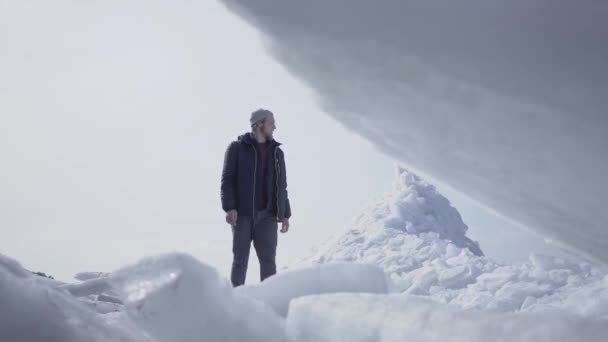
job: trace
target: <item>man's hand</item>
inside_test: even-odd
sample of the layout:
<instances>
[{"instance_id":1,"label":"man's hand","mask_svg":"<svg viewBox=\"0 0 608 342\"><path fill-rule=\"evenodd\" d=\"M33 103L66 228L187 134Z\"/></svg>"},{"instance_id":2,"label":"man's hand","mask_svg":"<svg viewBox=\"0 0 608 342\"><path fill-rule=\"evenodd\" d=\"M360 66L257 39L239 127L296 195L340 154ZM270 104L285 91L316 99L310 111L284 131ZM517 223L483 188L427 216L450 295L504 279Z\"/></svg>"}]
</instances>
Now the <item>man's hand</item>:
<instances>
[{"instance_id":1,"label":"man's hand","mask_svg":"<svg viewBox=\"0 0 608 342\"><path fill-rule=\"evenodd\" d=\"M280 231L281 233L285 233L288 232L290 224L288 218L283 218L282 223L282 227Z\"/></svg>"},{"instance_id":2,"label":"man's hand","mask_svg":"<svg viewBox=\"0 0 608 342\"><path fill-rule=\"evenodd\" d=\"M226 222L233 226L235 226L237 222L238 215L237 210L234 209L229 211L226 214Z\"/></svg>"}]
</instances>

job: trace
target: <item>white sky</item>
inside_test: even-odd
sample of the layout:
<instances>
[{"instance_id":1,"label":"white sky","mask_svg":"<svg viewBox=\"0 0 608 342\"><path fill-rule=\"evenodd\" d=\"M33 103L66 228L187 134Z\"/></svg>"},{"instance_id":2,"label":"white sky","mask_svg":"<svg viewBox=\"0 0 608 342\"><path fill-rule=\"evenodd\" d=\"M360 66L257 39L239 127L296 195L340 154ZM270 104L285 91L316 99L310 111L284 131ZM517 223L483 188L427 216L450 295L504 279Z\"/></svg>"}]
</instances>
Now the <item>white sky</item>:
<instances>
[{"instance_id":1,"label":"white sky","mask_svg":"<svg viewBox=\"0 0 608 342\"><path fill-rule=\"evenodd\" d=\"M91 270L110 271L143 256L175 250L188 252L227 273L231 257L229 232L219 203L219 180L224 149L231 140L248 129L248 113L261 106L275 111L277 120L277 139L285 144L289 189L293 208L292 231L279 241L279 265L287 265L329 234L345 226L367 200L390 189L394 162L317 108L310 91L268 56L257 33L214 1L145 1L96 1L0 1L0 190L0 253L14 257L33 270L44 271L66 281L77 271ZM461 211L471 230L470 237L479 240L485 253L505 259L519 259L533 250L554 253L554 249L508 222L489 213L450 190L440 187ZM258 271L253 254L248 281L257 281Z\"/></svg>"}]
</instances>

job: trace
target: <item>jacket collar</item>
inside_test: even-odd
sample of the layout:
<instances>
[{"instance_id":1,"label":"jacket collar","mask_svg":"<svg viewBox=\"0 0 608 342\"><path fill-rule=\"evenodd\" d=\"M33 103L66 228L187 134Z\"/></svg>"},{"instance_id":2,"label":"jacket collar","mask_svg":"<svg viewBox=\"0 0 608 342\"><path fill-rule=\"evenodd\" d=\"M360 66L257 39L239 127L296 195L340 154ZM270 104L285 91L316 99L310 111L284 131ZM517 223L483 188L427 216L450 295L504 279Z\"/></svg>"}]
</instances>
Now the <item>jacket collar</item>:
<instances>
[{"instance_id":1,"label":"jacket collar","mask_svg":"<svg viewBox=\"0 0 608 342\"><path fill-rule=\"evenodd\" d=\"M249 144L251 145L255 145L257 144L257 140L256 140L251 132L250 132L243 134L238 137L238 141L244 142ZM276 147L282 145L281 143L273 139L268 141L269 145L269 146Z\"/></svg>"}]
</instances>

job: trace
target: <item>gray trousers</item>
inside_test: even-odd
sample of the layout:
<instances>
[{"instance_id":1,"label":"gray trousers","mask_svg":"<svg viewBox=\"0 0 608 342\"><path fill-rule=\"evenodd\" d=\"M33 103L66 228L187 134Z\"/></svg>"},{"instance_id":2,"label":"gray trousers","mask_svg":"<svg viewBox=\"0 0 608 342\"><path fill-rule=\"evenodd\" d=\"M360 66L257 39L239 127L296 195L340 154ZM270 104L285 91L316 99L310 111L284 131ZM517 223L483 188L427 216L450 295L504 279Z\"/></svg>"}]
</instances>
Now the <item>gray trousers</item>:
<instances>
[{"instance_id":1,"label":"gray trousers","mask_svg":"<svg viewBox=\"0 0 608 342\"><path fill-rule=\"evenodd\" d=\"M231 272L231 281L234 287L242 285L245 283L251 244L252 240L260 265L260 280L262 281L276 273L276 253L278 234L278 223L273 213L265 210L257 212L254 217L239 215L235 226L232 226L233 238L233 260Z\"/></svg>"}]
</instances>

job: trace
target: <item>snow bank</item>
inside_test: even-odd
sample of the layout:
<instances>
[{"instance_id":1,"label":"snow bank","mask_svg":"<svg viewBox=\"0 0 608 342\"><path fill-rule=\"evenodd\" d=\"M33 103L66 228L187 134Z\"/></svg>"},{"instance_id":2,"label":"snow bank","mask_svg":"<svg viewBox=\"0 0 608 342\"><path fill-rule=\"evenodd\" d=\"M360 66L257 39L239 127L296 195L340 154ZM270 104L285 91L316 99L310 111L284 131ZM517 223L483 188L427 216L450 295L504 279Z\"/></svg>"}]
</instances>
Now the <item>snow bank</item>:
<instances>
[{"instance_id":1,"label":"snow bank","mask_svg":"<svg viewBox=\"0 0 608 342\"><path fill-rule=\"evenodd\" d=\"M440 1L408 0L378 2L366 0L311 0L304 2L279 2L271 0L222 0L227 6L263 32L272 55L293 74L311 87L328 113L422 175L445 183L503 214L568 245L608 261L608 213L602 200L608 192L606 150L608 146L608 48L606 41L608 6L607 1L527 0L496 1L478 0Z\"/></svg>"},{"instance_id":2,"label":"snow bank","mask_svg":"<svg viewBox=\"0 0 608 342\"><path fill-rule=\"evenodd\" d=\"M341 264L337 263L317 266L310 268L295 270L278 274L258 284L236 288L236 293L242 295L254 298L267 304L283 317L287 316L289 304L292 299L309 295L342 292L349 292L386 294L389 290L389 282L383 270L377 266L357 264Z\"/></svg>"},{"instance_id":3,"label":"snow bank","mask_svg":"<svg viewBox=\"0 0 608 342\"><path fill-rule=\"evenodd\" d=\"M334 294L328 295L304 297L291 302L287 324L288 336L299 342L335 342L339 341L358 342L372 342L433 341L468 342L507 341L530 342L575 341L604 341L608 333L607 322L562 315L542 315L493 313L474 311L462 311L453 307L443 306L418 298L393 295L388 296L353 294Z\"/></svg>"},{"instance_id":4,"label":"snow bank","mask_svg":"<svg viewBox=\"0 0 608 342\"><path fill-rule=\"evenodd\" d=\"M586 262L571 261L539 255L532 255L526 263L512 265L502 264L483 256L477 244L466 237L466 227L455 209L432 186L400 167L392 192L374 202L357 217L349 228L326 242L313 254L296 265L322 264L338 262L352 262L376 265L384 269L399 291L403 293L429 297L438 302L455 304L463 308L489 309L497 311L532 311L561 310L588 316L608 318L608 288L606 284L606 271Z\"/></svg>"}]
</instances>

